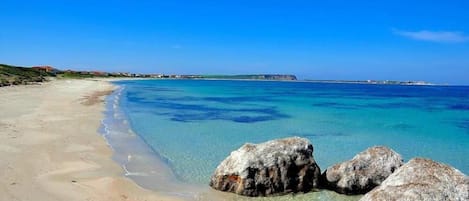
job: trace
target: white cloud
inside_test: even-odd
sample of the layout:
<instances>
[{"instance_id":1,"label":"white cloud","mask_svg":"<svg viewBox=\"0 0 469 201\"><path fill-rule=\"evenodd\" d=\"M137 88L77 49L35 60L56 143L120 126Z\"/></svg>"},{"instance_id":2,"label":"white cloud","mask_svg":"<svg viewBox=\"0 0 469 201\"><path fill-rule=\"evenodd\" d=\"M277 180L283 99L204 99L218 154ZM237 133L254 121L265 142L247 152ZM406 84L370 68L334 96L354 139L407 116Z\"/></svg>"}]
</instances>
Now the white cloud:
<instances>
[{"instance_id":1,"label":"white cloud","mask_svg":"<svg viewBox=\"0 0 469 201\"><path fill-rule=\"evenodd\" d=\"M469 40L469 36L468 36L461 32L447 31L430 31L426 30L418 31L409 31L395 30L394 28L393 32L398 35L412 39L417 40L434 42L447 43L459 43L468 42Z\"/></svg>"}]
</instances>

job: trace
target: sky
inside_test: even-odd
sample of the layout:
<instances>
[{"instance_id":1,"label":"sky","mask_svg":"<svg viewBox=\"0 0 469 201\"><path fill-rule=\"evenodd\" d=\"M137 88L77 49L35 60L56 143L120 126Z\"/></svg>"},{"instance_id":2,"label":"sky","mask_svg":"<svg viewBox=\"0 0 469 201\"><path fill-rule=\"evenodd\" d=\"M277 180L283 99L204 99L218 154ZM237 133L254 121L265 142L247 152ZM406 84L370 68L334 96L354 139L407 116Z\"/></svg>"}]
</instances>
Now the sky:
<instances>
[{"instance_id":1,"label":"sky","mask_svg":"<svg viewBox=\"0 0 469 201\"><path fill-rule=\"evenodd\" d=\"M423 80L431 82L469 85L469 0L403 1L399 0L365 1L341 1L257 0L220 1L207 0L191 1L187 0L91 1L87 0L37 1L2 0L0 4L0 63L24 66L49 65L62 69L67 69L179 74L235 74L266 73L295 74L301 79L392 80Z\"/></svg>"}]
</instances>

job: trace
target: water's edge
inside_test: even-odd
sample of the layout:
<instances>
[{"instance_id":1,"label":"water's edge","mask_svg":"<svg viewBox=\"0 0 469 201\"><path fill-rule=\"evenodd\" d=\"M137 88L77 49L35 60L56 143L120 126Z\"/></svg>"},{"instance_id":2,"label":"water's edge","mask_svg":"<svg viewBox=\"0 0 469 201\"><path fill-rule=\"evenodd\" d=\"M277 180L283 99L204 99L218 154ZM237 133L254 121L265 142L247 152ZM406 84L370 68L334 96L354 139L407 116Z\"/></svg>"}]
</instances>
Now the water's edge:
<instances>
[{"instance_id":1,"label":"water's edge","mask_svg":"<svg viewBox=\"0 0 469 201\"><path fill-rule=\"evenodd\" d=\"M162 192L169 195L191 200L196 196L199 190L178 181L170 168L161 156L150 147L142 138L132 131L126 115L119 107L121 96L126 86L120 86L114 85L118 88L105 98L105 105L104 118L101 122L101 126L99 132L113 151L112 159L118 163L124 170L124 176L130 178L138 185L146 189Z\"/></svg>"},{"instance_id":2,"label":"water's edge","mask_svg":"<svg viewBox=\"0 0 469 201\"><path fill-rule=\"evenodd\" d=\"M304 194L290 195L275 197L269 197L255 198L239 196L234 194L215 191L207 186L198 186L181 182L177 178L167 161L149 145L145 141L142 137L135 133L132 129L127 116L120 106L121 98L125 92L125 85L120 85L110 82L117 88L113 92L105 98L105 105L104 118L101 122L101 126L99 132L103 137L113 152L112 159L118 163L124 170L124 176L129 178L139 186L143 188L159 192L185 200L247 200L245 201L262 200L268 201L287 200L357 200L362 196L348 196L337 194L334 192L326 190Z\"/></svg>"}]
</instances>

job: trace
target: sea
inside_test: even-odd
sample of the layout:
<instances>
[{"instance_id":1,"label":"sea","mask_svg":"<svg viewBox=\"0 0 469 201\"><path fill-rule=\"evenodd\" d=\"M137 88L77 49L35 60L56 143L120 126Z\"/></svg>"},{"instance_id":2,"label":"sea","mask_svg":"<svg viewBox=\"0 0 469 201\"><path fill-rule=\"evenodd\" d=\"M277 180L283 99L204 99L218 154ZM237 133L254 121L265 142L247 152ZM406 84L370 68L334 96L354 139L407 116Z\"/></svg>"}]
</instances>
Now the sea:
<instances>
[{"instance_id":1,"label":"sea","mask_svg":"<svg viewBox=\"0 0 469 201\"><path fill-rule=\"evenodd\" d=\"M189 200L222 200L211 196L215 194L226 200L249 200L253 199L213 191L208 187L209 179L218 164L232 152L246 143L259 143L274 139L297 136L309 139L314 147L313 155L322 171L332 165L350 159L358 153L372 146L379 145L387 146L402 155L405 161L415 157L429 158L453 166L465 174L469 174L469 86L427 86L321 83L294 81L191 80L127 80L113 82L119 88L111 95L106 98L107 106L101 132L115 152L114 159L121 164L129 177L145 188L183 197ZM345 196L326 191L304 194L281 196L277 198L258 198L264 200L358 200L360 196Z\"/></svg>"}]
</instances>

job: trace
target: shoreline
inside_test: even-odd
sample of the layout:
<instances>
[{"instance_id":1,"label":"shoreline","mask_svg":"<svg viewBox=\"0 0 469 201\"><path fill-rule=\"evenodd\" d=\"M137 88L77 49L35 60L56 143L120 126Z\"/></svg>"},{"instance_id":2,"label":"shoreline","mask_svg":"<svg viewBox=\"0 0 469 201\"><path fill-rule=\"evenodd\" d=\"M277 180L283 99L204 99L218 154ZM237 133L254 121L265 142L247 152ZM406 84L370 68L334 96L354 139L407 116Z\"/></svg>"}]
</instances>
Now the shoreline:
<instances>
[{"instance_id":1,"label":"shoreline","mask_svg":"<svg viewBox=\"0 0 469 201\"><path fill-rule=\"evenodd\" d=\"M106 107L102 121L102 129L101 134L106 141L108 145L113 151L112 158L115 163L120 165L124 171L121 177L129 178L135 185L148 190L179 199L191 201L196 200L200 201L225 200L239 200L239 196L211 189L208 185L199 185L187 183L181 181L171 167L171 164L166 161L164 157L149 145L142 136L133 131L126 113L120 106L122 93L126 88L113 82L122 80L120 79L108 82L114 86L116 90L105 98ZM243 200L250 198L241 198Z\"/></svg>"},{"instance_id":2,"label":"shoreline","mask_svg":"<svg viewBox=\"0 0 469 201\"><path fill-rule=\"evenodd\" d=\"M165 170L160 177L154 177L138 178L144 182L161 187L152 190L125 173L124 167L130 172L128 168L120 165L119 161L128 160L128 151L138 151L135 147L126 150L121 147L114 147L99 131L106 116L106 107L113 107L104 103L109 93L117 88L113 82L121 79L72 79L68 80L55 80L39 85L30 85L0 88L1 113L0 118L0 156L2 160L0 166L6 168L0 175L0 200L36 200L40 201L71 200L95 200L100 201L123 200L133 200L137 201L150 200L170 201L183 200L260 200L267 201L294 200L357 200L357 197L348 197L325 190L303 194L288 195L277 197L251 198L214 190L205 185L194 185L176 181L170 185L166 185L166 180L160 180L172 173L167 171L169 167L155 167L159 170ZM154 161L149 163L147 159L151 159L154 153L150 153L149 157L144 157L136 167L143 164L145 168L153 168ZM129 143L128 138L124 137L122 143L128 147L135 144ZM139 159L135 155L130 158ZM119 156L118 152L124 153Z\"/></svg>"},{"instance_id":3,"label":"shoreline","mask_svg":"<svg viewBox=\"0 0 469 201\"><path fill-rule=\"evenodd\" d=\"M101 124L100 133L113 151L112 159L124 169L124 176L130 178L143 188L158 191L163 191L167 194L180 194L173 190L170 186L184 186L176 177L170 166L165 159L155 150L139 135L133 131L128 118L126 114L120 106L121 102L121 97L125 87L112 83L116 89L112 93L107 95L104 101L106 106Z\"/></svg>"},{"instance_id":4,"label":"shoreline","mask_svg":"<svg viewBox=\"0 0 469 201\"><path fill-rule=\"evenodd\" d=\"M0 88L1 113L0 118L0 156L2 160L0 164L4 169L0 175L0 200L127 200L181 200L178 198L165 195L142 188L128 178L124 177L122 168L112 160L113 151L98 132L100 121L103 117L104 105L103 100L104 96L116 88L107 80L55 80L39 85L30 85Z\"/></svg>"},{"instance_id":5,"label":"shoreline","mask_svg":"<svg viewBox=\"0 0 469 201\"><path fill-rule=\"evenodd\" d=\"M348 201L356 201L362 195L354 196L339 194L333 191L322 189L305 193L289 194L281 196L265 197L247 197L225 192L218 191L210 188L208 184L200 184L186 183L178 179L176 174L164 157L150 146L138 133L134 132L128 119L127 115L123 109L119 107L122 101L120 97L126 87L113 82L121 80L113 80L111 83L118 89L106 97L107 107L103 121L103 125L108 128L113 126L105 123L111 119L119 128L106 131L103 135L111 148L114 150L113 157L114 161L119 164L127 173L125 176L143 188L158 192L164 192L164 195L174 196L184 200L209 200L252 201L256 200L263 201L303 200L316 201L325 200ZM133 163L133 168L131 172L127 167L127 165ZM155 166L159 173L162 172L165 174L154 174ZM105 133L115 133L110 135Z\"/></svg>"}]
</instances>

